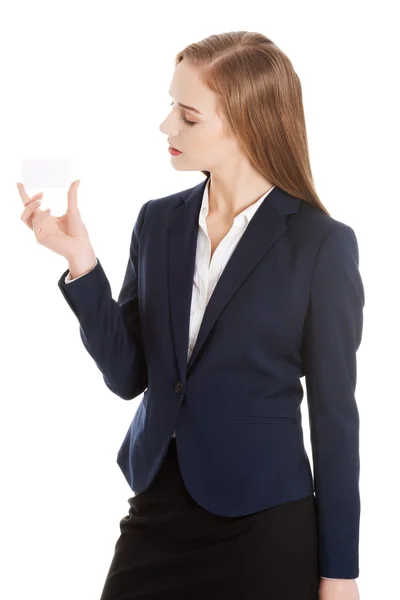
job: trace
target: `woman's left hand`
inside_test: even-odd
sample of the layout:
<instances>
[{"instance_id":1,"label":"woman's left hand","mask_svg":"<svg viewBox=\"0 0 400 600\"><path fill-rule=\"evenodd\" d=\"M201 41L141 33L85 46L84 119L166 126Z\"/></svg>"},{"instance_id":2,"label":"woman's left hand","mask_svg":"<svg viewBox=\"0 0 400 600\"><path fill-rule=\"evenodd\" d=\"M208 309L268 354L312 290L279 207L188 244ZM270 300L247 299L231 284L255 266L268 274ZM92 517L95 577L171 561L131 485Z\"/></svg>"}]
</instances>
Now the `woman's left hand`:
<instances>
[{"instance_id":1,"label":"woman's left hand","mask_svg":"<svg viewBox=\"0 0 400 600\"><path fill-rule=\"evenodd\" d=\"M326 579L320 578L319 591L318 600L360 600L360 598L357 583L355 579Z\"/></svg>"}]
</instances>

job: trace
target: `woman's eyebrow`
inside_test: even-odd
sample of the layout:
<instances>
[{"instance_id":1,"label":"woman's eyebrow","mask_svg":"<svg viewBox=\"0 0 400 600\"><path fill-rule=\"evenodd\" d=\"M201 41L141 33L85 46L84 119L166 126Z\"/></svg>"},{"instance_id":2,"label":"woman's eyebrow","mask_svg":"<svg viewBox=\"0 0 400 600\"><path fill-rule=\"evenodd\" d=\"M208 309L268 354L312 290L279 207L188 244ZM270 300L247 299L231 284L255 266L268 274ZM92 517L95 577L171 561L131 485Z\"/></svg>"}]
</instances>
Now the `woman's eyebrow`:
<instances>
[{"instance_id":1,"label":"woman's eyebrow","mask_svg":"<svg viewBox=\"0 0 400 600\"><path fill-rule=\"evenodd\" d=\"M193 107L188 106L178 102L177 103L179 106L188 110L190 110L198 114L203 116L201 112L195 108ZM172 98L170 91L169 90L169 94Z\"/></svg>"}]
</instances>

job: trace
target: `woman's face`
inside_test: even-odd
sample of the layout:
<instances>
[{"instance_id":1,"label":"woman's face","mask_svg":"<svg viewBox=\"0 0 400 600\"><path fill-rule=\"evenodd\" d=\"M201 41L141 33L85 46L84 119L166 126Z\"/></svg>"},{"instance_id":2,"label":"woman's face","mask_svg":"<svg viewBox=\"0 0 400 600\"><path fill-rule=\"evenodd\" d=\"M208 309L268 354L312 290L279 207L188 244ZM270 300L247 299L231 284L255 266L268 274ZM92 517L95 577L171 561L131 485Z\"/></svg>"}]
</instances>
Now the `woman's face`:
<instances>
[{"instance_id":1,"label":"woman's face","mask_svg":"<svg viewBox=\"0 0 400 600\"><path fill-rule=\"evenodd\" d=\"M171 156L172 164L177 170L204 171L217 172L225 162L232 164L232 158L240 154L237 142L234 137L223 136L223 122L216 111L216 96L201 81L195 68L183 60L175 69L169 92L171 96L171 101L173 105L169 114L159 127L160 131L168 136L168 142L183 153L177 156ZM182 108L181 103L192 108Z\"/></svg>"}]
</instances>

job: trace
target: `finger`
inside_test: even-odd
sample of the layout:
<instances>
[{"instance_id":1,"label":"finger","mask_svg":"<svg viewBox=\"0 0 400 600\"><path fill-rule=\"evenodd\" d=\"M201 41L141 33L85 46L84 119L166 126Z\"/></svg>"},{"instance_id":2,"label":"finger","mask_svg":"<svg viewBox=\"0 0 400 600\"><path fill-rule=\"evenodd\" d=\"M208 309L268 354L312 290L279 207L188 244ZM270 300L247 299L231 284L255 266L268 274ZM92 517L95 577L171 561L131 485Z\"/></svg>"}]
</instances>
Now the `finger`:
<instances>
[{"instance_id":1,"label":"finger","mask_svg":"<svg viewBox=\"0 0 400 600\"><path fill-rule=\"evenodd\" d=\"M41 192L39 193L38 193L33 196L32 197L26 205L27 206L29 206L32 202L37 200L38 199L42 200L43 193Z\"/></svg>"},{"instance_id":2,"label":"finger","mask_svg":"<svg viewBox=\"0 0 400 600\"><path fill-rule=\"evenodd\" d=\"M37 194L36 194L31 198L30 198L25 189L22 183L17 183L17 187L19 191L19 194L25 206L26 206L32 201L37 198L42 196L44 194L41 192Z\"/></svg>"},{"instance_id":3,"label":"finger","mask_svg":"<svg viewBox=\"0 0 400 600\"><path fill-rule=\"evenodd\" d=\"M43 223L46 218L50 215L51 209L49 208L44 211L40 211L40 213L36 213L34 216L32 220L32 228L35 234L40 234L43 228Z\"/></svg>"},{"instance_id":4,"label":"finger","mask_svg":"<svg viewBox=\"0 0 400 600\"><path fill-rule=\"evenodd\" d=\"M74 211L78 211L77 194L77 190L79 186L80 182L80 180L75 180L70 186L68 192L68 210Z\"/></svg>"},{"instance_id":5,"label":"finger","mask_svg":"<svg viewBox=\"0 0 400 600\"><path fill-rule=\"evenodd\" d=\"M39 205L40 207L41 200L37 200L33 202L30 202L23 212L21 216L22 221L28 221L31 217L34 212L39 210Z\"/></svg>"},{"instance_id":6,"label":"finger","mask_svg":"<svg viewBox=\"0 0 400 600\"><path fill-rule=\"evenodd\" d=\"M19 194L24 204L25 205L29 204L30 198L25 189L22 183L17 183L17 187L19 192Z\"/></svg>"},{"instance_id":7,"label":"finger","mask_svg":"<svg viewBox=\"0 0 400 600\"><path fill-rule=\"evenodd\" d=\"M37 200L32 202L26 207L21 216L21 220L32 229L31 223L30 220L32 216L32 215L38 208L40 206L41 200Z\"/></svg>"}]
</instances>

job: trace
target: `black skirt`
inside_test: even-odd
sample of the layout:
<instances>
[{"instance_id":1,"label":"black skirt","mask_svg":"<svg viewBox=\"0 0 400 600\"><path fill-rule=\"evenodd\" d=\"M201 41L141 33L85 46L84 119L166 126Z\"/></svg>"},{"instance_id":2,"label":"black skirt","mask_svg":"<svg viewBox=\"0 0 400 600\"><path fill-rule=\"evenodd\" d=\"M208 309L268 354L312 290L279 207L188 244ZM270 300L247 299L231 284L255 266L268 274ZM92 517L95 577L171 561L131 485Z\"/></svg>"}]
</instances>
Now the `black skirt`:
<instances>
[{"instance_id":1,"label":"black skirt","mask_svg":"<svg viewBox=\"0 0 400 600\"><path fill-rule=\"evenodd\" d=\"M245 516L227 517L216 515L199 506L188 493L179 470L175 438L171 438L169 448L161 468L148 489L128 499L130 512L119 521L121 534L116 543L114 554L105 582L100 600L221 600L226 598L232 600L318 600L318 566L317 529L314 494L309 496Z\"/></svg>"}]
</instances>

